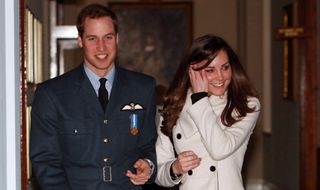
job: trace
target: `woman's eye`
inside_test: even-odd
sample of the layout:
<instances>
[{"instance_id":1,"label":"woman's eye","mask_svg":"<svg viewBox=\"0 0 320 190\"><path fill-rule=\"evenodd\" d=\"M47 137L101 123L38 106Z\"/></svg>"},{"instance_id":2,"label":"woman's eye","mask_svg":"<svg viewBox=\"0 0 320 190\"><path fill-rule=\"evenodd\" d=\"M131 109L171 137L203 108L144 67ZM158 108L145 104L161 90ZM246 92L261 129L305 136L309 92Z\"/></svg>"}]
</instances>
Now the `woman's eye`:
<instances>
[{"instance_id":1,"label":"woman's eye","mask_svg":"<svg viewBox=\"0 0 320 190\"><path fill-rule=\"evenodd\" d=\"M230 67L229 63L228 65L224 65L222 68L222 70L228 70Z\"/></svg>"},{"instance_id":2,"label":"woman's eye","mask_svg":"<svg viewBox=\"0 0 320 190\"><path fill-rule=\"evenodd\" d=\"M213 73L215 71L212 69L206 69L204 70L208 73Z\"/></svg>"}]
</instances>

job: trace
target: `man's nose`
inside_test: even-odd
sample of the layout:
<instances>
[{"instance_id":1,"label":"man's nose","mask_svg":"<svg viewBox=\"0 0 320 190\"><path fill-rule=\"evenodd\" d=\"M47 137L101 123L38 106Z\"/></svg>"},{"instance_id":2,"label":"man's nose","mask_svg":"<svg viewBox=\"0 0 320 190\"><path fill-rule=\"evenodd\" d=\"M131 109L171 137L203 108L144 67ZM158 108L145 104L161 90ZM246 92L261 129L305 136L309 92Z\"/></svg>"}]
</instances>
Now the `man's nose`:
<instances>
[{"instance_id":1,"label":"man's nose","mask_svg":"<svg viewBox=\"0 0 320 190\"><path fill-rule=\"evenodd\" d=\"M98 50L101 51L105 50L106 47L104 41L102 40L98 40L97 47Z\"/></svg>"}]
</instances>

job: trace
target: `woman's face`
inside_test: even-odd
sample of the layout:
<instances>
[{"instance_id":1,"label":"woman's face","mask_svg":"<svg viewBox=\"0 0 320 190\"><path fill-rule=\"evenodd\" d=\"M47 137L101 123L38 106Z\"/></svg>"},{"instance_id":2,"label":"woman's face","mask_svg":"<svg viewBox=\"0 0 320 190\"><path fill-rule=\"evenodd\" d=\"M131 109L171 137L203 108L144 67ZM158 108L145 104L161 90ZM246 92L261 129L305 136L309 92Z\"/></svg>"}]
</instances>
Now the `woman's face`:
<instances>
[{"instance_id":1,"label":"woman's face","mask_svg":"<svg viewBox=\"0 0 320 190\"><path fill-rule=\"evenodd\" d=\"M224 94L228 87L231 81L232 77L232 71L227 54L224 50L221 50L217 55L213 61L205 68L204 68L208 82L208 91L209 95L221 96Z\"/></svg>"}]
</instances>

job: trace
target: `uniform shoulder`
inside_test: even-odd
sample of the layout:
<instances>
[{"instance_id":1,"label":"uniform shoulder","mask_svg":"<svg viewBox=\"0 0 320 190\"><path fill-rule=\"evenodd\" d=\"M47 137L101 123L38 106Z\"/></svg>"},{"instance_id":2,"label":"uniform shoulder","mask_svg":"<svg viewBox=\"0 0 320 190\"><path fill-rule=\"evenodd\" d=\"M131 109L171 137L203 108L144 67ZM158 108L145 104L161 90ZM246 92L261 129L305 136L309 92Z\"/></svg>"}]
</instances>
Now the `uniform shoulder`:
<instances>
[{"instance_id":1,"label":"uniform shoulder","mask_svg":"<svg viewBox=\"0 0 320 190\"><path fill-rule=\"evenodd\" d=\"M61 75L55 77L51 79L49 79L37 85L40 86L54 88L65 88L68 84L73 85L75 84L71 84L75 81L73 79L77 78L78 77L82 75L78 75L84 70L80 67L78 67L76 68L71 70Z\"/></svg>"},{"instance_id":2,"label":"uniform shoulder","mask_svg":"<svg viewBox=\"0 0 320 190\"><path fill-rule=\"evenodd\" d=\"M155 80L152 76L142 73L130 70L120 67L117 68L117 69L119 73L123 76L124 76L131 82L148 83L154 83L155 81Z\"/></svg>"}]
</instances>

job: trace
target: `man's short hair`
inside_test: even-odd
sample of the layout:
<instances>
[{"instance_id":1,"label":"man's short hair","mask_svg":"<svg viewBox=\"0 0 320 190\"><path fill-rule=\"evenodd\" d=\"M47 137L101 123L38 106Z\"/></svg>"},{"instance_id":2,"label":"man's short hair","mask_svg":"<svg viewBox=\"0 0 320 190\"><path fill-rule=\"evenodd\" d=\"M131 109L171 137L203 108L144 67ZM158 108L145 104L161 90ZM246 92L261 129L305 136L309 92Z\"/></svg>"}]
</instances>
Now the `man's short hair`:
<instances>
[{"instance_id":1,"label":"man's short hair","mask_svg":"<svg viewBox=\"0 0 320 190\"><path fill-rule=\"evenodd\" d=\"M77 18L77 26L78 34L81 38L84 32L84 23L87 18L93 19L98 18L105 17L109 17L112 19L114 27L116 33L118 33L118 27L116 14L110 9L107 7L100 4L90 4L82 9L79 14Z\"/></svg>"}]
</instances>

